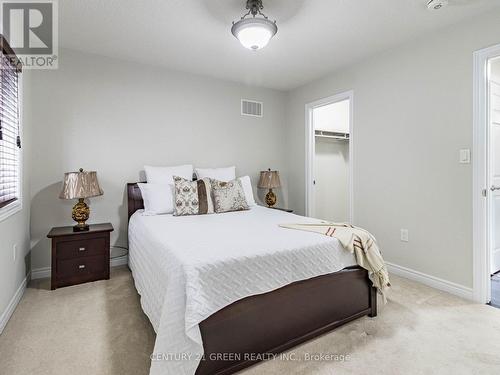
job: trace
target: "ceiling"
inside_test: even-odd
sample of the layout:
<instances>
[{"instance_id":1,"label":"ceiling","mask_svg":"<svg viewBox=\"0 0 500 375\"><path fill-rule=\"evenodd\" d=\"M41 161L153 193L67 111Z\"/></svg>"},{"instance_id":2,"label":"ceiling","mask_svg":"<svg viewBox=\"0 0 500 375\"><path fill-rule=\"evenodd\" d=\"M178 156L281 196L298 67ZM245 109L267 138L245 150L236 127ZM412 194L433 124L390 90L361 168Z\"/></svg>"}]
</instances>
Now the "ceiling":
<instances>
[{"instance_id":1,"label":"ceiling","mask_svg":"<svg viewBox=\"0 0 500 375\"><path fill-rule=\"evenodd\" d=\"M439 11L427 11L426 0L264 0L264 13L278 22L278 33L264 50L252 51L244 49L230 32L231 22L243 15L245 0L65 0L59 2L59 39L62 47L133 61L224 79L283 90L293 89L339 68L409 40L495 8L500 9L500 0L450 0L451 5Z\"/></svg>"}]
</instances>

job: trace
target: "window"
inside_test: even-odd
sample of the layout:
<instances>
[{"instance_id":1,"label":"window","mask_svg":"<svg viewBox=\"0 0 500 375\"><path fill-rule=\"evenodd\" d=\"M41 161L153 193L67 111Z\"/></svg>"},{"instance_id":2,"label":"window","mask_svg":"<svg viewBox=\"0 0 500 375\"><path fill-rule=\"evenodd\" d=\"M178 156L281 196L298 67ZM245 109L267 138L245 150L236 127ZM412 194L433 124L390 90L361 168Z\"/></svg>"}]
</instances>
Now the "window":
<instances>
[{"instance_id":1,"label":"window","mask_svg":"<svg viewBox=\"0 0 500 375\"><path fill-rule=\"evenodd\" d=\"M0 35L0 45L1 49L0 62L0 214L17 205L15 203L19 203L21 195L21 167L20 163L21 153L20 122L19 85L19 75L21 71L21 66L19 61L14 53L2 35Z\"/></svg>"}]
</instances>

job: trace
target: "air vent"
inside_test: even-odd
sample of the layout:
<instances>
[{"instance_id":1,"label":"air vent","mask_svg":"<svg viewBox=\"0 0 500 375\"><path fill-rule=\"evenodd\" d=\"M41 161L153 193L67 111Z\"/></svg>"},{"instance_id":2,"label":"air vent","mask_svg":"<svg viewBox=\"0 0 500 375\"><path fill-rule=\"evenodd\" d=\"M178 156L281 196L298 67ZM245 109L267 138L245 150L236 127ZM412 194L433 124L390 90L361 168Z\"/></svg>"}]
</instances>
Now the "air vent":
<instances>
[{"instance_id":1,"label":"air vent","mask_svg":"<svg viewBox=\"0 0 500 375\"><path fill-rule=\"evenodd\" d=\"M263 103L261 102L242 99L241 102L241 114L247 116L259 117L263 117Z\"/></svg>"}]
</instances>

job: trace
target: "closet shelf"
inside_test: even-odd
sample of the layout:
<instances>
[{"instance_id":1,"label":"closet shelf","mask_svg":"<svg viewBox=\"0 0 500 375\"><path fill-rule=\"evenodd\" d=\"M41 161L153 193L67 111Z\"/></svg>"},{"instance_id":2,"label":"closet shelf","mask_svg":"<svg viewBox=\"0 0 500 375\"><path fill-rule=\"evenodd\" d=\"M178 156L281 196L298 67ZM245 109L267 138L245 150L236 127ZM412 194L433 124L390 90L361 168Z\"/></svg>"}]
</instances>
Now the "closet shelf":
<instances>
[{"instance_id":1,"label":"closet shelf","mask_svg":"<svg viewBox=\"0 0 500 375\"><path fill-rule=\"evenodd\" d=\"M315 137L321 138L325 138L339 140L343 140L348 141L349 139L349 133L343 133L327 131L319 130L315 130Z\"/></svg>"}]
</instances>

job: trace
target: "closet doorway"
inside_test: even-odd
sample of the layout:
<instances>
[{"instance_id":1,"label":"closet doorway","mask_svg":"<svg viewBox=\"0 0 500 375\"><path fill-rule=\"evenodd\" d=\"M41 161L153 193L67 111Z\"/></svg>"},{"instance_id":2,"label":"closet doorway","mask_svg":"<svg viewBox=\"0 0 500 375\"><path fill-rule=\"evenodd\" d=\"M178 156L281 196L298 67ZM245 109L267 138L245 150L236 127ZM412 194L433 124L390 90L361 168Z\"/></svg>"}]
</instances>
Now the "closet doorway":
<instances>
[{"instance_id":1,"label":"closet doorway","mask_svg":"<svg viewBox=\"0 0 500 375\"><path fill-rule=\"evenodd\" d=\"M352 157L353 153L353 91L348 91L306 105L306 215L312 217L335 222L353 222L353 215L352 193L353 189Z\"/></svg>"}]
</instances>

